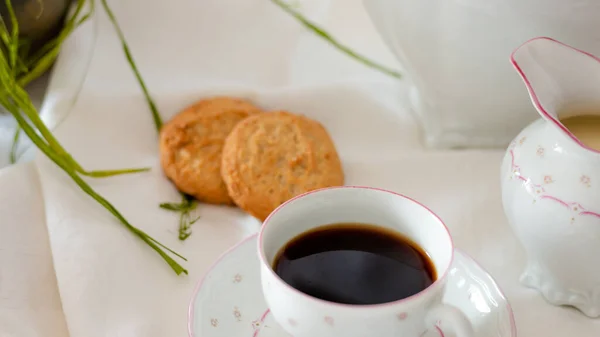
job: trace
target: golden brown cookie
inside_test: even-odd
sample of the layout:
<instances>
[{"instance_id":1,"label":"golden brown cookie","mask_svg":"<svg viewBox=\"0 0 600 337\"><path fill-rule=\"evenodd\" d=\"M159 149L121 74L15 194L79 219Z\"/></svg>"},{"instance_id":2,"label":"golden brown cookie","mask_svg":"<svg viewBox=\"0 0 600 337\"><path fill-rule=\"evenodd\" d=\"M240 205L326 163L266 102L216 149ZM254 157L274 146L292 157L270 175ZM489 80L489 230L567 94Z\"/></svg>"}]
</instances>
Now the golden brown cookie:
<instances>
[{"instance_id":1,"label":"golden brown cookie","mask_svg":"<svg viewBox=\"0 0 600 337\"><path fill-rule=\"evenodd\" d=\"M341 163L334 144L325 128L319 123L306 117L282 111L265 113L249 117L238 124L226 139L223 151L221 172L230 196L238 206L262 221L279 205L295 196L311 190L344 184L344 176Z\"/></svg>"},{"instance_id":2,"label":"golden brown cookie","mask_svg":"<svg viewBox=\"0 0 600 337\"><path fill-rule=\"evenodd\" d=\"M226 187L221 177L221 157L224 140L237 123L249 116L261 112L259 108L244 100L226 97L216 97L203 100L185 109L162 127L159 141L161 160L161 164L166 176L172 181L179 190L190 195L203 202L218 204L234 204L228 195Z\"/></svg>"}]
</instances>

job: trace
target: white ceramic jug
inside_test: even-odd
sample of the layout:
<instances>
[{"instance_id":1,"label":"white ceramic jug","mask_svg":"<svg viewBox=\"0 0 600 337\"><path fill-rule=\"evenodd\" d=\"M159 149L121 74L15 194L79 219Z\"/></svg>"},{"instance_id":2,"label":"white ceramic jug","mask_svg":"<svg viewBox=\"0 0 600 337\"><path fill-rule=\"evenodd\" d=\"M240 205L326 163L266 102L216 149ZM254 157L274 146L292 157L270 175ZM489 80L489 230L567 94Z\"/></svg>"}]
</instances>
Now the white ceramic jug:
<instances>
[{"instance_id":1,"label":"white ceramic jug","mask_svg":"<svg viewBox=\"0 0 600 337\"><path fill-rule=\"evenodd\" d=\"M520 84L519 79L511 69L508 57L514 48L534 36L550 36L572 45L600 55L600 1L594 0L567 1L563 0L363 0L370 17L387 44L403 65L411 83L410 102L423 127L427 144L432 147L443 148L466 147L505 147L519 131L535 118L535 112Z\"/></svg>"},{"instance_id":2,"label":"white ceramic jug","mask_svg":"<svg viewBox=\"0 0 600 337\"><path fill-rule=\"evenodd\" d=\"M600 145L600 131L586 134L585 145L568 127L565 118L582 115L600 116L600 59L548 38L536 38L519 47L512 56L513 64L526 86L534 106L542 117L523 130L509 146L502 164L501 177L503 204L508 219L526 251L528 262L521 279L523 284L537 289L553 304L574 306L590 317L600 317L600 146L590 148L591 141L595 139ZM593 125L588 118L586 125Z\"/></svg>"}]
</instances>

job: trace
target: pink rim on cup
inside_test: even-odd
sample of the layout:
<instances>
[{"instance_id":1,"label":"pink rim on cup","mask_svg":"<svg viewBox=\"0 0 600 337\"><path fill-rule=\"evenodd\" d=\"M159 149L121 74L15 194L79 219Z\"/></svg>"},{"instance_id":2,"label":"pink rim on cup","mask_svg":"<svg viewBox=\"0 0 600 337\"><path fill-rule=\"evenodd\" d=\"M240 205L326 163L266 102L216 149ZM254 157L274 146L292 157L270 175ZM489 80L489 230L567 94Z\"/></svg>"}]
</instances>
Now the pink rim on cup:
<instances>
[{"instance_id":1,"label":"pink rim on cup","mask_svg":"<svg viewBox=\"0 0 600 337\"><path fill-rule=\"evenodd\" d=\"M280 206L265 220L258 237L258 251L261 267L261 282L265 299L275 320L289 333L296 337L323 336L363 337L369 335L381 337L419 336L429 329L434 329L436 322L443 319L458 337L473 337L473 329L465 314L453 307L441 302L454 256L454 246L449 232L442 220L424 205L406 196L393 192L369 187L345 186L322 189L306 193L290 200ZM427 252L439 276L435 282L419 293L401 300L373 305L347 305L322 300L300 292L283 281L272 269L272 263L278 251L288 242L303 232L328 224L350 222L371 224L394 230L413 240Z\"/></svg>"}]
</instances>

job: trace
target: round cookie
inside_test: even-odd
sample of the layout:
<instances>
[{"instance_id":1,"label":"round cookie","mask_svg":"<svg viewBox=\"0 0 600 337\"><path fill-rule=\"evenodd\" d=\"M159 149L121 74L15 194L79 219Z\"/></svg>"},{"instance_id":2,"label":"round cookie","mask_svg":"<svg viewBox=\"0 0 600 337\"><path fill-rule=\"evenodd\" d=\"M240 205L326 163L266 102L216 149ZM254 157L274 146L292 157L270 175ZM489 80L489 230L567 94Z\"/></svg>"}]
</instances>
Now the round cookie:
<instances>
[{"instance_id":1,"label":"round cookie","mask_svg":"<svg viewBox=\"0 0 600 337\"><path fill-rule=\"evenodd\" d=\"M223 150L221 172L230 196L239 207L262 221L278 206L293 197L308 191L331 186L340 186L344 184L344 176L341 163L334 144L325 128L319 123L306 117L282 111L264 113L250 117L237 124L226 140Z\"/></svg>"},{"instance_id":2,"label":"round cookie","mask_svg":"<svg viewBox=\"0 0 600 337\"><path fill-rule=\"evenodd\" d=\"M175 185L179 190L194 197L203 202L218 204L233 204L226 187L221 177L221 157L223 144L227 136L237 123L249 116L261 112L259 108L244 100L225 97L217 97L203 100L186 108L162 127L159 141L161 165L165 174Z\"/></svg>"}]
</instances>

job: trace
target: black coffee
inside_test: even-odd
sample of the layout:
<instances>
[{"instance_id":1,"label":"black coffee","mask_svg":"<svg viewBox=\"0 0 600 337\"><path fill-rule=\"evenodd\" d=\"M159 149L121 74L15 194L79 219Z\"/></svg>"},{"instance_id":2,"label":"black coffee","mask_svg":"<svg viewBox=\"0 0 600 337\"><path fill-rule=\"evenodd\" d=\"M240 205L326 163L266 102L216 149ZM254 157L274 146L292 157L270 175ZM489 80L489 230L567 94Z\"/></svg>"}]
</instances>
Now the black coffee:
<instances>
[{"instance_id":1,"label":"black coffee","mask_svg":"<svg viewBox=\"0 0 600 337\"><path fill-rule=\"evenodd\" d=\"M274 264L274 270L284 281L301 292L317 298L337 303L361 305L385 303L402 299L422 291L434 282L436 278L435 268L424 250L408 239L392 231L371 225L349 223L324 226L304 233L293 239L277 254Z\"/></svg>"}]
</instances>

